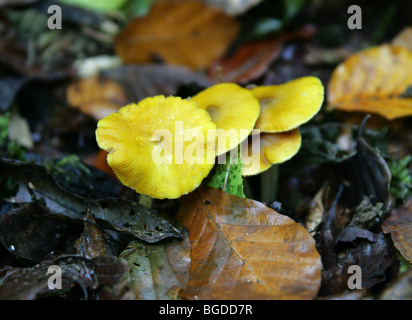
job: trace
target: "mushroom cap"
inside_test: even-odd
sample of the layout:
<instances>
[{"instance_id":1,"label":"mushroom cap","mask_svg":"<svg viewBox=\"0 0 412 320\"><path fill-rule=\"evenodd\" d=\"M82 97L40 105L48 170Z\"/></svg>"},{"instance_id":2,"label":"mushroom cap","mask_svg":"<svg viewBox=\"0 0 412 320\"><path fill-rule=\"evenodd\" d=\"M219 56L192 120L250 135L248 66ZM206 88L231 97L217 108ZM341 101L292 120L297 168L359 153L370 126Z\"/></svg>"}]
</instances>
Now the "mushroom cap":
<instances>
[{"instance_id":1,"label":"mushroom cap","mask_svg":"<svg viewBox=\"0 0 412 320\"><path fill-rule=\"evenodd\" d=\"M259 115L260 109L258 101L250 91L234 83L221 83L207 88L191 98L200 108L205 110L210 114L212 121L217 125L217 137L218 141L217 152L218 156L234 148L248 136L252 130Z\"/></svg>"},{"instance_id":2,"label":"mushroom cap","mask_svg":"<svg viewBox=\"0 0 412 320\"><path fill-rule=\"evenodd\" d=\"M195 103L176 97L155 96L143 100L136 104L130 104L111 114L98 122L96 133L96 139L100 148L108 152L107 161L120 181L126 186L133 188L136 192L160 199L167 198L177 198L196 189L214 166L215 156L216 128L207 112L197 107Z\"/></svg>"},{"instance_id":3,"label":"mushroom cap","mask_svg":"<svg viewBox=\"0 0 412 320\"><path fill-rule=\"evenodd\" d=\"M260 133L260 146L253 143L253 135L243 142L241 148L243 165L242 168L242 176L249 176L258 174L270 168L273 164L282 163L293 157L298 151L301 145L301 135L298 129L295 129L287 132L275 133Z\"/></svg>"},{"instance_id":4,"label":"mushroom cap","mask_svg":"<svg viewBox=\"0 0 412 320\"><path fill-rule=\"evenodd\" d=\"M309 76L297 79L280 85L260 86L250 89L260 103L260 115L255 124L255 129L259 129L263 132L282 132L294 129L310 120L321 108L324 98L324 88L320 80L316 77Z\"/></svg>"}]
</instances>

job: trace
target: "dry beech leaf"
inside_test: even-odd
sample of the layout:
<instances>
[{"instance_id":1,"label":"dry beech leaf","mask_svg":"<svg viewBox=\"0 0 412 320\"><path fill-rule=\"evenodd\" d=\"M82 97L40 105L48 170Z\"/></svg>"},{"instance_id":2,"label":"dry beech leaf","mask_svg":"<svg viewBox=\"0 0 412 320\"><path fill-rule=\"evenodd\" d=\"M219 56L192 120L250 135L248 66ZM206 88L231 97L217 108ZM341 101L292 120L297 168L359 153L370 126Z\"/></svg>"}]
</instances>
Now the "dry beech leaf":
<instances>
[{"instance_id":1,"label":"dry beech leaf","mask_svg":"<svg viewBox=\"0 0 412 320\"><path fill-rule=\"evenodd\" d=\"M255 79L264 74L271 63L279 57L283 48L283 42L279 39L275 39L273 40L263 40L246 44L237 50L234 55L214 63L209 69L209 74L211 79L216 81L218 77L217 70L219 67L221 70L221 75L224 82L244 83L251 80Z\"/></svg>"},{"instance_id":2,"label":"dry beech leaf","mask_svg":"<svg viewBox=\"0 0 412 320\"><path fill-rule=\"evenodd\" d=\"M409 261L409 263L412 263L412 198L406 204L394 210L388 218L387 218L382 226L383 231L386 233L390 233L395 246L399 250L403 257Z\"/></svg>"},{"instance_id":3,"label":"dry beech leaf","mask_svg":"<svg viewBox=\"0 0 412 320\"><path fill-rule=\"evenodd\" d=\"M331 106L340 110L366 112L379 114L389 120L412 115L412 97L406 94L408 87L412 86L412 52L403 47L387 45L380 45L382 46L373 47L352 55L336 68L333 73L329 84L328 101Z\"/></svg>"},{"instance_id":4,"label":"dry beech leaf","mask_svg":"<svg viewBox=\"0 0 412 320\"><path fill-rule=\"evenodd\" d=\"M215 188L200 188L183 199L178 218L188 228L191 242L191 257L190 276L187 288L180 294L183 299L310 299L315 298L321 283L321 259L316 249L314 240L302 226L286 216L280 214L256 201L228 194Z\"/></svg>"},{"instance_id":5,"label":"dry beech leaf","mask_svg":"<svg viewBox=\"0 0 412 320\"><path fill-rule=\"evenodd\" d=\"M104 79L96 75L76 82L68 86L67 95L68 104L73 107L78 108L84 113L89 115L98 120L99 120L110 114L119 110L122 106L126 104L126 97L122 86L113 80L109 79Z\"/></svg>"},{"instance_id":6,"label":"dry beech leaf","mask_svg":"<svg viewBox=\"0 0 412 320\"><path fill-rule=\"evenodd\" d=\"M215 7L210 7L201 2L195 1L160 1L154 5L147 16L133 19L116 38L115 50L125 63L148 63L157 60L161 60L174 65L184 65L193 69L201 69L206 67L224 54L238 33L239 25L235 19L228 16L221 10Z\"/></svg>"},{"instance_id":7,"label":"dry beech leaf","mask_svg":"<svg viewBox=\"0 0 412 320\"><path fill-rule=\"evenodd\" d=\"M220 68L222 79L225 82L245 83L256 79L263 75L268 69L271 64L281 55L285 43L287 43L297 39L310 39L314 34L314 28L310 25L305 25L305 26L293 32L286 33L272 39L262 40L247 43L238 48L232 55L223 58L211 65L208 71L209 77L216 82L218 79L217 69Z\"/></svg>"},{"instance_id":8,"label":"dry beech leaf","mask_svg":"<svg viewBox=\"0 0 412 320\"><path fill-rule=\"evenodd\" d=\"M412 51L412 27L408 27L404 29L392 40L392 45L399 46L401 46L407 48L411 51Z\"/></svg>"}]
</instances>

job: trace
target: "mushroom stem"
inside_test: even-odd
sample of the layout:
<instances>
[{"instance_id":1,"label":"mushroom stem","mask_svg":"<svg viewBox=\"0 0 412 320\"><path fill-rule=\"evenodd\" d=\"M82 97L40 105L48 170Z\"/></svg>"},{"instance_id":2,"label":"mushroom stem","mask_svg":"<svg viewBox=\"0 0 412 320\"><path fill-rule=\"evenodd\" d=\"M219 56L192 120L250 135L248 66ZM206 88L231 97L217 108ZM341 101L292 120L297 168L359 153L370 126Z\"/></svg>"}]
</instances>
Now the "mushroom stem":
<instances>
[{"instance_id":1,"label":"mushroom stem","mask_svg":"<svg viewBox=\"0 0 412 320\"><path fill-rule=\"evenodd\" d=\"M153 200L154 199L149 196L144 194L140 194L139 200L139 204L140 204L150 209L151 209Z\"/></svg>"},{"instance_id":2,"label":"mushroom stem","mask_svg":"<svg viewBox=\"0 0 412 320\"><path fill-rule=\"evenodd\" d=\"M260 181L261 183L261 201L270 203L276 200L278 188L278 183L279 169L278 165L274 165L268 170L264 171L261 175Z\"/></svg>"}]
</instances>

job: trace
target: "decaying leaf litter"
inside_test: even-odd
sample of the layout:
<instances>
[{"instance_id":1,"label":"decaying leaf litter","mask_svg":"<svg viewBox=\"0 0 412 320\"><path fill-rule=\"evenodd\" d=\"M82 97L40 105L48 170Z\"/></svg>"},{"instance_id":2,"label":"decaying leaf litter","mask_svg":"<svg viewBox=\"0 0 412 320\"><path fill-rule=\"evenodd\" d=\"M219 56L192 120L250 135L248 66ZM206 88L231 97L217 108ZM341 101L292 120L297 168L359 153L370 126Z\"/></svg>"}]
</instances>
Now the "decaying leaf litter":
<instances>
[{"instance_id":1,"label":"decaying leaf litter","mask_svg":"<svg viewBox=\"0 0 412 320\"><path fill-rule=\"evenodd\" d=\"M0 211L0 298L5 299L176 299L411 299L410 268L412 174L410 117L412 77L411 68L411 7L407 1L388 2L372 8L361 4L363 30L348 30L346 1L201 1L114 1L109 6L78 0L75 6L67 1L0 1L0 102L0 185L2 197ZM324 99L316 113L294 127L295 149L276 162L267 150L260 155L267 164L265 171L255 175L242 175L242 167L229 161L241 158L242 154L214 166L201 185L188 194L172 199L154 199L149 209L144 196L125 186L112 162L106 163L107 152L98 147L95 133L98 121L128 104L159 95L189 98L208 109L210 96L200 99L195 96L222 82L227 82L253 92L253 87L273 86L288 107L295 99L286 97L281 89L304 77L317 77L324 87ZM54 3L63 8L63 30L49 30L47 8ZM48 289L46 272L50 265L59 265L62 271L62 289ZM350 268L355 264L362 270L361 289L349 289ZM273 141L291 142L289 132L268 132ZM274 123L293 121L293 113L290 119L277 117ZM268 119L261 110L259 123ZM302 85L299 90L314 90ZM273 153L279 157L281 148Z\"/></svg>"}]
</instances>

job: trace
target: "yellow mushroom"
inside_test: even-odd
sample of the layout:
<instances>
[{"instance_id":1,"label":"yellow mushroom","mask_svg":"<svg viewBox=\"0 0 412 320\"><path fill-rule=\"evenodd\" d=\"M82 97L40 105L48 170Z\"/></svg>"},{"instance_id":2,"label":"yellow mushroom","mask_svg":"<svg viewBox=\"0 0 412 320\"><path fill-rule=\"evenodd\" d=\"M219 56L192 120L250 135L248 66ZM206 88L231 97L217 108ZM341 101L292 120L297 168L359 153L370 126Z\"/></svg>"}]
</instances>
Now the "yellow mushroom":
<instances>
[{"instance_id":1,"label":"yellow mushroom","mask_svg":"<svg viewBox=\"0 0 412 320\"><path fill-rule=\"evenodd\" d=\"M260 149L253 145L253 137L250 137L242 143L242 152L243 164L242 175L247 176L258 174L269 169L272 165L284 162L293 157L299 151L301 144L301 136L297 127L309 121L321 108L324 98L324 88L319 78L307 76L280 85L260 86L250 89L258 100L260 105L260 114L253 129L260 130ZM243 158L248 157L247 161Z\"/></svg>"},{"instance_id":2,"label":"yellow mushroom","mask_svg":"<svg viewBox=\"0 0 412 320\"><path fill-rule=\"evenodd\" d=\"M255 136L251 136L246 141L242 142L241 149L242 160L243 164L242 169L242 176L248 176L255 175L265 171L275 164L282 163L293 157L298 151L301 145L301 135L298 129L295 129L287 132L277 133L261 133L259 140L260 144L256 144Z\"/></svg>"},{"instance_id":3,"label":"yellow mushroom","mask_svg":"<svg viewBox=\"0 0 412 320\"><path fill-rule=\"evenodd\" d=\"M218 142L217 151L217 155L221 155L235 147L241 142L246 139L252 130L259 115L259 104L257 100L254 96L251 91L233 83L221 83L208 88L191 98L191 101L195 102L200 108L205 110L210 114L212 121L217 125L217 136Z\"/></svg>"},{"instance_id":4,"label":"yellow mushroom","mask_svg":"<svg viewBox=\"0 0 412 320\"><path fill-rule=\"evenodd\" d=\"M100 148L108 152L107 161L120 181L137 192L156 199L171 198L177 198L194 190L208 174L214 165L215 157L216 127L207 112L197 107L194 102L176 97L155 96L143 100L136 104L130 104L113 113L99 121L96 132L96 139Z\"/></svg>"},{"instance_id":5,"label":"yellow mushroom","mask_svg":"<svg viewBox=\"0 0 412 320\"><path fill-rule=\"evenodd\" d=\"M321 108L324 98L324 88L320 80L315 77L310 76L297 79L280 85L260 86L250 89L260 103L260 115L256 122L255 129L259 129L262 132L283 132L292 130L309 121Z\"/></svg>"}]
</instances>

